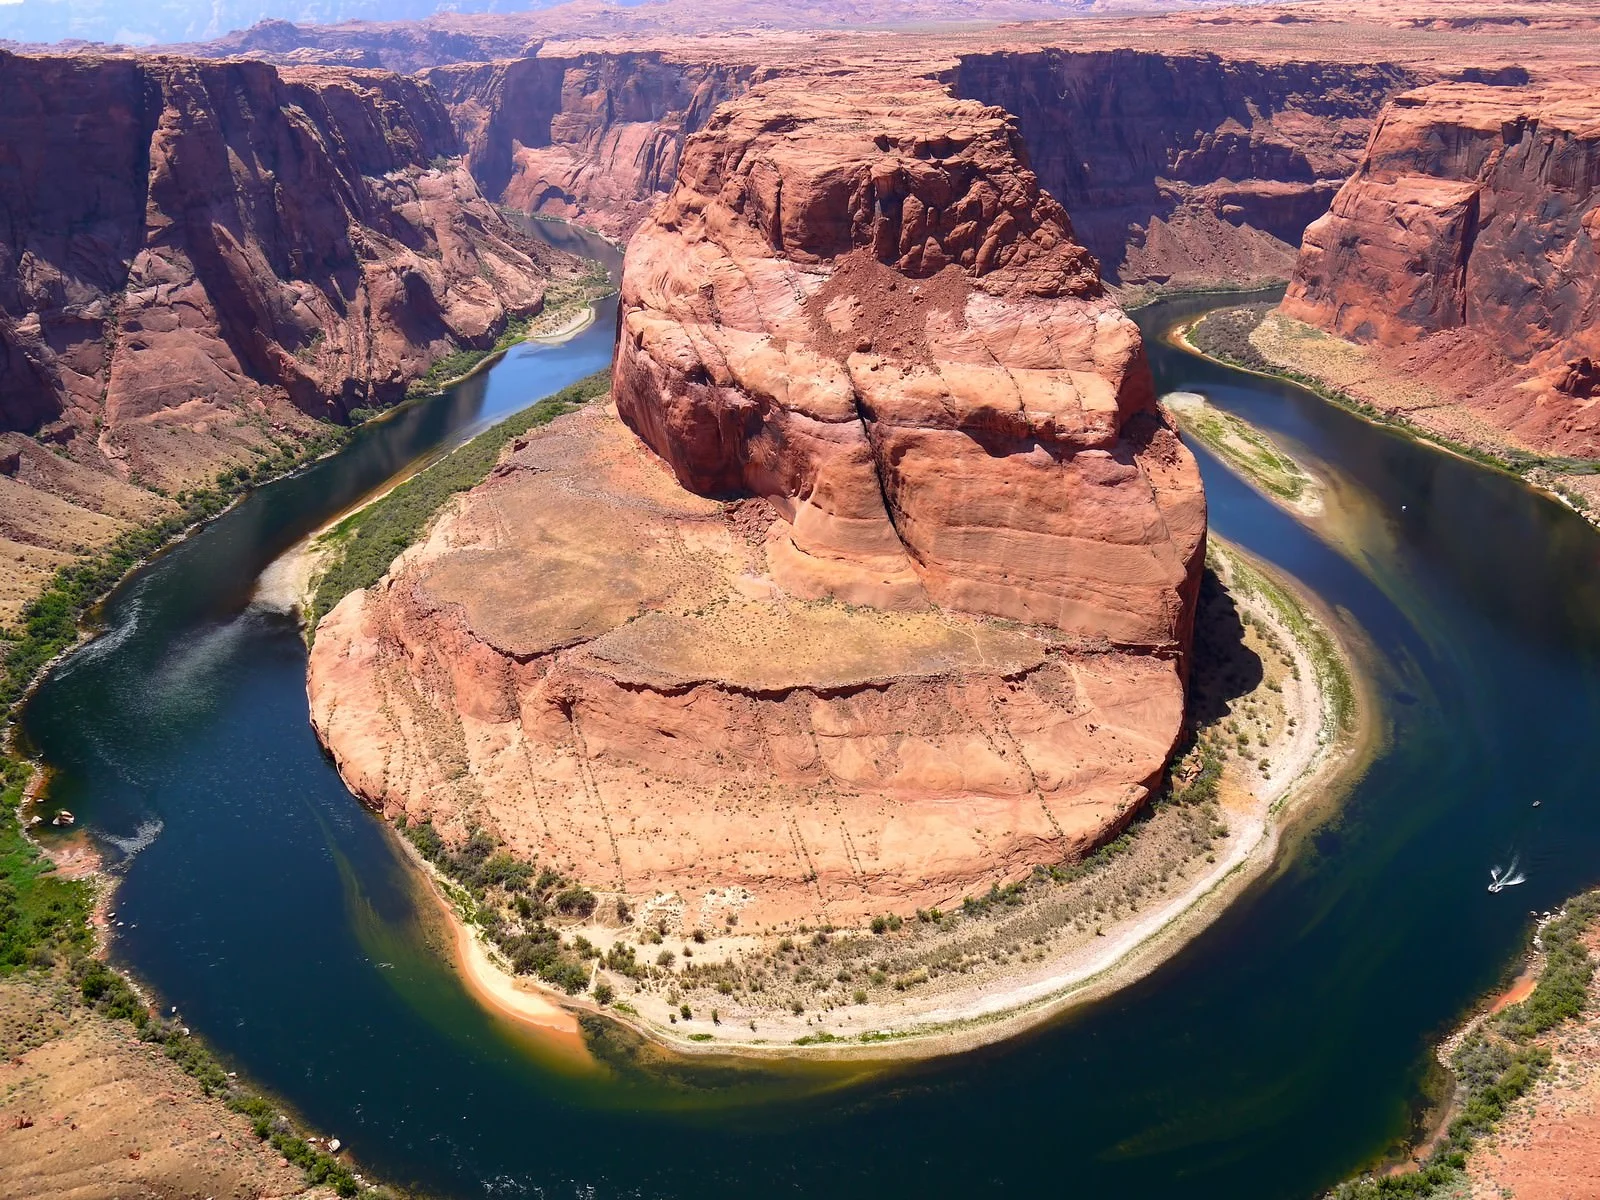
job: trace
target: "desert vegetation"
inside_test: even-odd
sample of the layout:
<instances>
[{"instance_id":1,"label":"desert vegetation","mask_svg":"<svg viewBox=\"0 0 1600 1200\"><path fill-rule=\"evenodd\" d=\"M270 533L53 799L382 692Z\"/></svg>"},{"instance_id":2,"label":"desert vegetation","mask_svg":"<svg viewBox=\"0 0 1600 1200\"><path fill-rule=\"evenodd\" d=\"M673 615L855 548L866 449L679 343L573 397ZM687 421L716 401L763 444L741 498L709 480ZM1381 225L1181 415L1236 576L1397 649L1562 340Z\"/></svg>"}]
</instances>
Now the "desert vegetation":
<instances>
[{"instance_id":1,"label":"desert vegetation","mask_svg":"<svg viewBox=\"0 0 1600 1200\"><path fill-rule=\"evenodd\" d=\"M673 897L594 896L593 918L580 923L553 903L565 882L554 872L541 872L536 895L522 889L535 868L524 864L518 883L503 884L511 860L480 832L449 850L429 828L418 849L463 889L456 907L482 928L513 969L565 987L581 963L594 981L594 997L624 1013L680 1028L691 1041L725 1040L734 1029L739 1040L812 1046L850 1040L870 1043L905 1036L907 1031L836 1031L855 1011L1024 977L1093 947L1212 869L1252 791L1272 773L1271 755L1306 717L1285 703L1285 687L1313 663L1326 726L1308 731L1325 740L1354 727L1354 692L1334 640L1284 591L1237 555L1218 556L1202 581L1191 688L1192 728L1163 788L1130 825L1086 857L1046 865L945 906L877 915L850 929L821 920L779 929L745 929L733 919L705 928Z\"/></svg>"},{"instance_id":2,"label":"desert vegetation","mask_svg":"<svg viewBox=\"0 0 1600 1200\"><path fill-rule=\"evenodd\" d=\"M243 493L337 448L348 436L347 428L326 424L308 439L278 442L272 451L260 451L253 466L235 466L219 473L212 484L188 489L172 497L177 507L161 520L128 530L100 552L60 568L47 588L24 608L17 627L0 626L0 718L8 715L44 666L79 640L82 622L92 609L132 568L187 531L221 513Z\"/></svg>"},{"instance_id":3,"label":"desert vegetation","mask_svg":"<svg viewBox=\"0 0 1600 1200\"><path fill-rule=\"evenodd\" d=\"M1543 961L1537 985L1529 997L1469 1026L1448 1059L1457 1085L1450 1122L1424 1162L1405 1172L1366 1177L1343 1184L1332 1194L1334 1200L1444 1200L1464 1193L1468 1158L1477 1142L1492 1131L1549 1067L1552 1055L1542 1036L1583 1014L1597 963L1582 941L1600 913L1600 892L1590 892L1572 901L1540 930L1535 941Z\"/></svg>"}]
</instances>

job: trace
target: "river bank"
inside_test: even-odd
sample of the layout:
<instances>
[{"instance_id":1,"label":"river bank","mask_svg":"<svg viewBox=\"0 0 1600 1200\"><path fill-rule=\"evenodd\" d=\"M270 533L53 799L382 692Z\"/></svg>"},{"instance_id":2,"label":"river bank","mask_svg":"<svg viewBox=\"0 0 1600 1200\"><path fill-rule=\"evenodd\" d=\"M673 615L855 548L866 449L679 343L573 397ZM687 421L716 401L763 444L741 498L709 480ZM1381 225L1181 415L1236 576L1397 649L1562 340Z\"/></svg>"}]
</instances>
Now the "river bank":
<instances>
[{"instance_id":1,"label":"river bank","mask_svg":"<svg viewBox=\"0 0 1600 1200\"><path fill-rule=\"evenodd\" d=\"M147 1156L144 1167L121 1169L111 1160L85 1165L75 1185L85 1195L114 1194L131 1186L190 1192L223 1191L228 1170L250 1170L256 1159L286 1167L288 1183L274 1183L269 1193L289 1195L311 1187L318 1194L356 1194L364 1185L314 1139L301 1138L268 1102L228 1077L188 1031L161 1020L137 983L102 964L110 939L124 932L109 912L122 874L103 870L102 853L86 832L92 817L73 799L79 822L73 833L36 840L27 832L42 803L61 808L61 799L51 796L42 766L6 764L6 779L27 774L32 782L7 787L4 837L0 839L0 968L32 966L25 974L0 979L0 1002L53 987L58 1009L72 1024L69 1043L129 1044L167 1064L151 1075L137 1055L117 1068L130 1076L164 1080L156 1090L184 1092L209 1123L226 1128L242 1119L255 1142L206 1146L211 1175L167 1153ZM339 428L219 481L217 488L192 490L177 497L182 509L176 517L130 531L100 556L62 571L52 589L30 604L27 633L6 643L6 707L19 706L71 655L108 633L101 645L112 651L134 628L95 628L84 622L123 582L169 553L181 558L187 545L266 486L308 472L351 441L354 428ZM595 320L589 294L599 283L577 280L585 289L526 325L524 332L545 345L558 346L579 337ZM45 1055L26 1095L70 1099L81 1082L74 1053ZM409 401L381 414L402 441L430 405ZM118 1109L118 1128L131 1137L161 1134L161 1108L154 1107L147 1121ZM141 827L137 837L109 838L125 861L152 841ZM18 1153L18 1164L32 1163L32 1149ZM16 728L6 721L7 747ZM84 1156L64 1155L53 1166Z\"/></svg>"},{"instance_id":2,"label":"river bank","mask_svg":"<svg viewBox=\"0 0 1600 1200\"><path fill-rule=\"evenodd\" d=\"M0 978L0 1200L72 1195L87 1200L135 1195L330 1196L332 1190L312 1184L275 1149L254 1136L249 1118L204 1094L160 1046L129 1037L124 1026L89 1009L66 979L44 976Z\"/></svg>"},{"instance_id":3,"label":"river bank","mask_svg":"<svg viewBox=\"0 0 1600 1200\"><path fill-rule=\"evenodd\" d=\"M10 1078L0 1079L0 1200L60 1194L111 1200L132 1190L154 1194L230 1193L281 1196L379 1196L336 1153L339 1143L303 1137L273 1104L234 1080L181 1022L175 1008L165 1018L138 984L105 965L114 914L116 876L103 873L100 852L81 836L43 850L23 831L24 798L38 791L39 772L30 765L5 758L0 763L4 810L0 817L0 1057Z\"/></svg>"},{"instance_id":4,"label":"river bank","mask_svg":"<svg viewBox=\"0 0 1600 1200\"><path fill-rule=\"evenodd\" d=\"M709 930L667 938L658 930L607 921L571 927L600 955L593 976L608 1004L547 992L552 1001L574 1010L602 1014L679 1053L759 1058L910 1059L950 1054L1008 1038L1140 979L1190 941L1273 864L1285 829L1297 816L1326 806L1366 763L1379 741L1375 701L1331 621L1309 598L1237 549L1218 542L1212 556L1214 590L1201 616L1214 660L1197 666L1195 704L1209 717L1197 727L1195 746L1175 770L1171 802L1161 803L1085 866L1041 873L968 902L960 913L932 914L867 930L819 930L808 940ZM457 955L475 992L498 997L517 984L458 906L451 906L458 939L478 943L477 952ZM781 996L809 979L825 982L832 994L785 1010ZM1225 674L1238 671L1241 658L1260 669L1251 688L1228 687ZM611 968L620 958L629 964L659 963L628 972ZM840 1003L834 977L856 992Z\"/></svg>"},{"instance_id":5,"label":"river bank","mask_svg":"<svg viewBox=\"0 0 1600 1200\"><path fill-rule=\"evenodd\" d=\"M1452 1082L1451 1094L1408 1164L1344 1183L1331 1194L1334 1200L1373 1200L1402 1195L1420 1200L1452 1200L1464 1196L1516 1196L1524 1200L1573 1200L1600 1195L1600 1162L1593 1150L1600 1137L1600 984L1594 973L1600 948L1600 893L1590 892L1538 917L1525 966L1511 985L1488 1000L1437 1048L1435 1057Z\"/></svg>"},{"instance_id":6,"label":"river bank","mask_svg":"<svg viewBox=\"0 0 1600 1200\"><path fill-rule=\"evenodd\" d=\"M1455 456L1515 476L1527 486L1575 512L1600 528L1600 463L1543 454L1493 428L1411 373L1394 368L1367 347L1340 339L1258 303L1218 309L1170 331L1175 344L1221 365L1301 386L1358 417Z\"/></svg>"},{"instance_id":7,"label":"river bank","mask_svg":"<svg viewBox=\"0 0 1600 1200\"><path fill-rule=\"evenodd\" d=\"M1216 407L1196 392L1172 392L1160 399L1184 433L1196 438L1262 494L1300 518L1313 519L1323 514L1325 485L1307 467L1241 419Z\"/></svg>"}]
</instances>

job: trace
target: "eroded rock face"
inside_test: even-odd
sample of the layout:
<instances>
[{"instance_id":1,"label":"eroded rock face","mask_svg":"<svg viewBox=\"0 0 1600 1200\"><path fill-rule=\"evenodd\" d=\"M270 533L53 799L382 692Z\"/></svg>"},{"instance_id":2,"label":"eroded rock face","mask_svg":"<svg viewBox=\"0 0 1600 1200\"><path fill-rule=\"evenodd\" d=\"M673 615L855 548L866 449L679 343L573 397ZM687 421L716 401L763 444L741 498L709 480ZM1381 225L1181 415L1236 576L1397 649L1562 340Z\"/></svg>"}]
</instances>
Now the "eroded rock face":
<instances>
[{"instance_id":1,"label":"eroded rock face","mask_svg":"<svg viewBox=\"0 0 1600 1200\"><path fill-rule=\"evenodd\" d=\"M0 54L0 137L12 166L0 176L7 237L0 244L0 428L37 433L68 446L74 457L147 482L181 486L234 456L217 431L240 424L242 411L267 412L285 427L393 400L437 357L457 345L488 346L512 313L537 310L553 253L511 231L457 164L433 169L458 147L448 113L426 84L387 74L175 59L32 58Z\"/></svg>"},{"instance_id":2,"label":"eroded rock face","mask_svg":"<svg viewBox=\"0 0 1600 1200\"><path fill-rule=\"evenodd\" d=\"M488 195L527 213L581 220L611 235L627 237L674 182L685 138L702 127L717 104L741 94L754 76L770 73L750 65L678 61L656 52L525 58L507 62L441 67L426 75L445 98L465 138L470 169Z\"/></svg>"},{"instance_id":3,"label":"eroded rock face","mask_svg":"<svg viewBox=\"0 0 1600 1200\"><path fill-rule=\"evenodd\" d=\"M687 154L676 191L629 245L615 380L617 409L690 490L705 495L766 497L785 519L772 548L778 581L794 593L907 610L938 604L1141 646L1175 648L1185 640L1205 516L1194 464L1157 413L1137 328L1104 294L1094 260L1074 238L1067 216L1024 165L1016 124L1006 113L911 83L830 91L764 87L721 111Z\"/></svg>"},{"instance_id":4,"label":"eroded rock face","mask_svg":"<svg viewBox=\"0 0 1600 1200\"><path fill-rule=\"evenodd\" d=\"M875 913L941 905L1091 849L1125 825L1158 782L1183 721L1183 672L1206 524L1197 467L1156 409L1136 327L1103 295L1094 262L1021 160L1015 126L1005 114L915 83L817 92L763 86L721 110L689 145L674 193L628 248L613 408L593 408L525 438L375 588L348 596L319 626L308 672L313 722L352 788L388 815L431 820L450 839L476 826L680 928L859 922Z\"/></svg>"},{"instance_id":5,"label":"eroded rock face","mask_svg":"<svg viewBox=\"0 0 1600 1200\"><path fill-rule=\"evenodd\" d=\"M1019 53L968 53L948 76L956 92L1015 112L1041 183L1068 208L1080 239L1100 258L1108 278L1124 284L1193 284L1283 278L1291 270L1304 228L1327 210L1334 194L1358 161L1373 121L1388 97L1428 79L1428 71L1398 65L1307 61L1265 62L1200 53L1049 49Z\"/></svg>"},{"instance_id":6,"label":"eroded rock face","mask_svg":"<svg viewBox=\"0 0 1600 1200\"><path fill-rule=\"evenodd\" d=\"M1600 108L1589 90L1510 88L1447 82L1410 92L1394 101L1380 119L1359 169L1337 196L1330 213L1310 228L1282 310L1290 315L1350 339L1400 351L1446 340L1451 353L1429 373L1447 391L1461 392L1485 419L1535 447L1588 456L1600 454L1600 414L1594 410L1594 360L1600 356Z\"/></svg>"}]
</instances>

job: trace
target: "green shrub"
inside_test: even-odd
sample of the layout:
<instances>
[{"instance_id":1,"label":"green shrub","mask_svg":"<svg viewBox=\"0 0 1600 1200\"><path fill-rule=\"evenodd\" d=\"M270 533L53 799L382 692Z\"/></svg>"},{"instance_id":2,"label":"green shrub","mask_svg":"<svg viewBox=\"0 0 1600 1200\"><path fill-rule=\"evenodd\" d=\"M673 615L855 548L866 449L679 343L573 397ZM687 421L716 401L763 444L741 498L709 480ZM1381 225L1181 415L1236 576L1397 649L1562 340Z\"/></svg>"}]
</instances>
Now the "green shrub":
<instances>
[{"instance_id":1,"label":"green shrub","mask_svg":"<svg viewBox=\"0 0 1600 1200\"><path fill-rule=\"evenodd\" d=\"M1333 1192L1334 1200L1387 1200L1391 1198L1446 1200L1462 1184L1467 1157L1476 1140L1492 1130L1515 1100L1524 1095L1550 1063L1549 1050L1531 1043L1533 1038L1582 1011L1595 964L1580 939L1600 911L1600 891L1572 900L1561 917L1548 923L1540 935L1547 959L1537 987L1527 1001L1510 1007L1465 1038L1452 1056L1451 1067L1464 1096L1460 1110L1427 1161L1414 1171L1346 1182Z\"/></svg>"},{"instance_id":2,"label":"green shrub","mask_svg":"<svg viewBox=\"0 0 1600 1200\"><path fill-rule=\"evenodd\" d=\"M62 879L55 874L53 866L24 835L17 814L24 786L32 768L15 760L0 757L0 975L50 960L57 954L82 954L93 944L88 921L93 902L92 891L87 883Z\"/></svg>"}]
</instances>

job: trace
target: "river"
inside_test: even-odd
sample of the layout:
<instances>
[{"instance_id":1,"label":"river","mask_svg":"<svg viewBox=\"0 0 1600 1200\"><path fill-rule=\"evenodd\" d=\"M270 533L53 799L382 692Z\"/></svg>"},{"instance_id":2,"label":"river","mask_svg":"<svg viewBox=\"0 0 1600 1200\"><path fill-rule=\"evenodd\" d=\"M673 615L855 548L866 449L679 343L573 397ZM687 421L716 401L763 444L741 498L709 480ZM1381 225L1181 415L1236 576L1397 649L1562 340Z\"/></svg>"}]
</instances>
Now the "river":
<instances>
[{"instance_id":1,"label":"river","mask_svg":"<svg viewBox=\"0 0 1600 1200\"><path fill-rule=\"evenodd\" d=\"M1600 540L1576 517L1508 478L1409 442L1290 387L1210 364L1149 338L1159 388L1195 390L1282 438L1336 484L1331 503L1348 557L1201 455L1214 528L1292 574L1364 633L1390 743L1328 823L1290 842L1281 865L1173 960L1130 989L1006 1044L944 1060L883 1070L723 1068L577 1070L476 1006L434 948L414 878L384 826L351 798L311 734L304 691L305 650L290 618L252 603L254 580L288 546L411 462L605 364L615 323L614 299L588 331L561 347L520 347L486 375L361 430L341 454L265 488L127 581L104 606L105 635L55 670L23 713L24 738L55 769L52 791L121 859L113 951L234 1066L345 1143L378 1176L444 1197L907 1197L1039 1193L1129 1197L1307 1198L1405 1136L1415 1119L1430 1045L1509 965L1539 910L1600 880L1600 814L1592 781L1600 768ZM1137 314L1149 334L1218 301L1197 296L1161 302ZM1518 854L1528 883L1492 896L1487 871Z\"/></svg>"}]
</instances>

